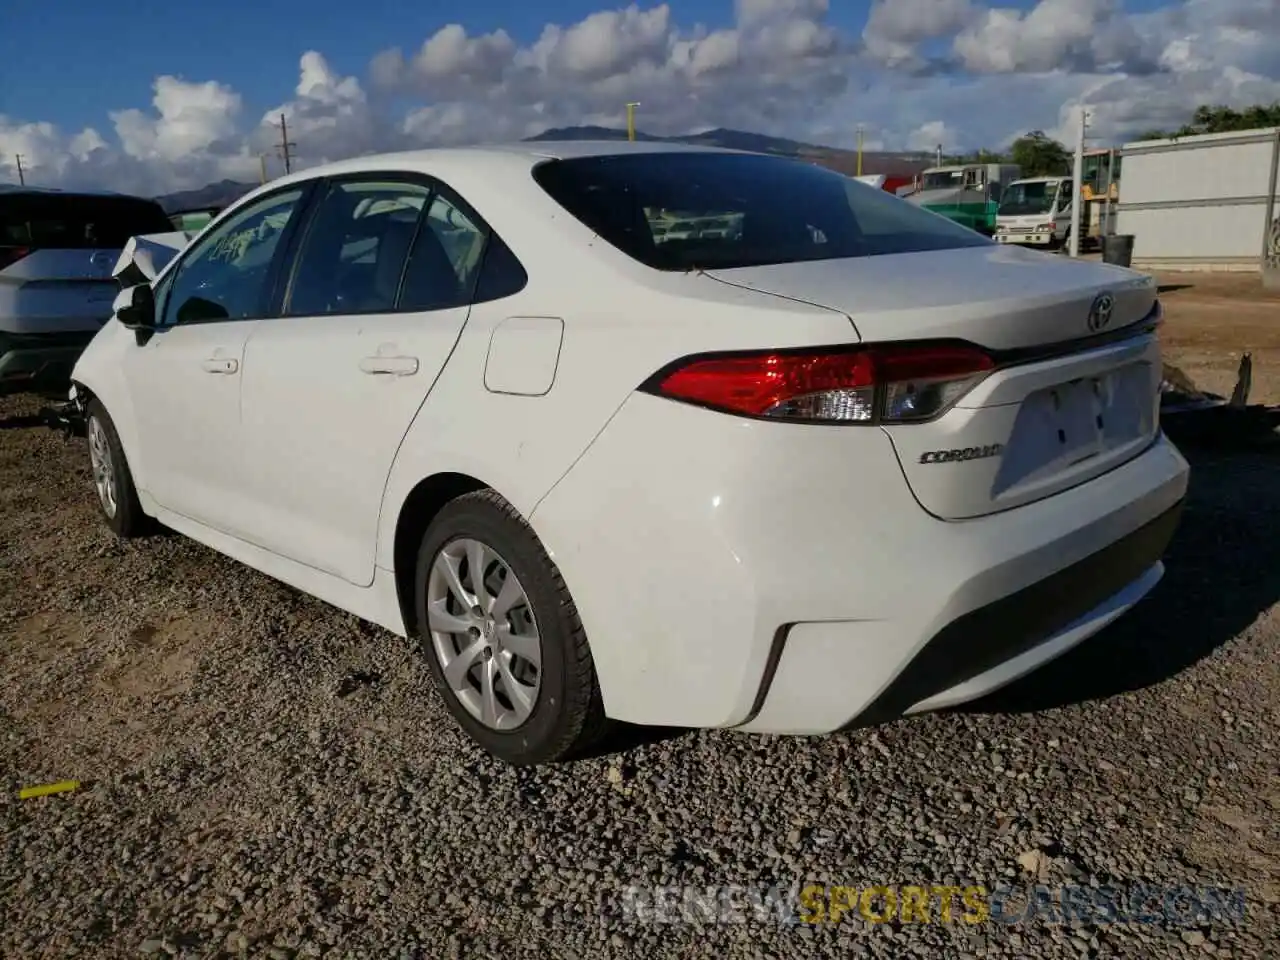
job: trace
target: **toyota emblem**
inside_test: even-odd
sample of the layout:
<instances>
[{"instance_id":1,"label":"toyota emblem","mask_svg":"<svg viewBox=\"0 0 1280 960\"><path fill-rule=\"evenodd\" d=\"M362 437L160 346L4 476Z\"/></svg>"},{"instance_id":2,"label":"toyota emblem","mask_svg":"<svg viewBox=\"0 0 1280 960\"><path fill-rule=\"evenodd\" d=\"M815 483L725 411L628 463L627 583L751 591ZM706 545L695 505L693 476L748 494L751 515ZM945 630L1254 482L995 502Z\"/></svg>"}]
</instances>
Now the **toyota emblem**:
<instances>
[{"instance_id":1,"label":"toyota emblem","mask_svg":"<svg viewBox=\"0 0 1280 960\"><path fill-rule=\"evenodd\" d=\"M1110 324L1115 304L1114 297L1109 293L1104 293L1097 296L1091 306L1087 322L1089 331L1096 333L1102 331Z\"/></svg>"}]
</instances>

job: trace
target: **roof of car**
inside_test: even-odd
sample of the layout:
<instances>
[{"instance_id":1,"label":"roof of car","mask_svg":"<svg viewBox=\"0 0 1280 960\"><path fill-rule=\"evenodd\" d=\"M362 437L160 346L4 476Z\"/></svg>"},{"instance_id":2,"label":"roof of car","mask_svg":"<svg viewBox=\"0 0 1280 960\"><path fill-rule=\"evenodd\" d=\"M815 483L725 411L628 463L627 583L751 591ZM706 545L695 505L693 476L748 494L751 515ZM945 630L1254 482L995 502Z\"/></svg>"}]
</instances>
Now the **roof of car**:
<instances>
[{"instance_id":1,"label":"roof of car","mask_svg":"<svg viewBox=\"0 0 1280 960\"><path fill-rule=\"evenodd\" d=\"M284 189L322 177L385 173L418 172L438 177L458 189L466 182L472 190L478 184L495 184L508 177L525 178L529 170L544 161L635 154L667 154L742 155L742 151L662 141L574 140L570 141L528 141L467 146L443 147L365 155L309 167L271 180L240 197L226 209L238 208L269 192Z\"/></svg>"}]
</instances>

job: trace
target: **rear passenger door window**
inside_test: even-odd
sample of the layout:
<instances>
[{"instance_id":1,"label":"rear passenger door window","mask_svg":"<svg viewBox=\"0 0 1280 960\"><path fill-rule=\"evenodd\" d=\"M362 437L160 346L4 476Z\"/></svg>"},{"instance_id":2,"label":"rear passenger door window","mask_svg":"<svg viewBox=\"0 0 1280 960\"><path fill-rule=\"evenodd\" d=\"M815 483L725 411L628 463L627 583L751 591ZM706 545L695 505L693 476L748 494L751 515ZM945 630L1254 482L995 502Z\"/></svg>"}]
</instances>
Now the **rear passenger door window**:
<instances>
[{"instance_id":1,"label":"rear passenger door window","mask_svg":"<svg viewBox=\"0 0 1280 960\"><path fill-rule=\"evenodd\" d=\"M515 255L468 206L444 184L407 178L333 181L320 190L296 248L281 308L281 316L353 315L442 311L512 296L524 288L529 278Z\"/></svg>"},{"instance_id":2,"label":"rear passenger door window","mask_svg":"<svg viewBox=\"0 0 1280 960\"><path fill-rule=\"evenodd\" d=\"M318 202L300 247L282 311L287 316L314 316L336 314L388 313L395 310L410 253L431 198L429 186L410 182L377 181L332 182Z\"/></svg>"}]
</instances>

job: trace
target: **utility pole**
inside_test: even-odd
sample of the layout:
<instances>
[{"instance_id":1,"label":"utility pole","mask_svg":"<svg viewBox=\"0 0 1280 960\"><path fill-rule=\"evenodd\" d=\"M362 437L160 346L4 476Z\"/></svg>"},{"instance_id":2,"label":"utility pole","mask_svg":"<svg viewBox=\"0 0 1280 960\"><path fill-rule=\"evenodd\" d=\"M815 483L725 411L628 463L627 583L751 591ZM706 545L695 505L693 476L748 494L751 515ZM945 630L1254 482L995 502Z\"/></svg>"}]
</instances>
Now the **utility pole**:
<instances>
[{"instance_id":1,"label":"utility pole","mask_svg":"<svg viewBox=\"0 0 1280 960\"><path fill-rule=\"evenodd\" d=\"M20 153L15 155L16 163L20 186L25 186L25 178L22 163L22 156Z\"/></svg>"},{"instance_id":2,"label":"utility pole","mask_svg":"<svg viewBox=\"0 0 1280 960\"><path fill-rule=\"evenodd\" d=\"M1082 200L1081 181L1083 174L1083 160L1088 122L1088 109L1081 103L1078 138L1074 156L1073 177L1073 196L1069 242L1069 253L1072 258L1078 258L1080 246L1080 232Z\"/></svg>"},{"instance_id":3,"label":"utility pole","mask_svg":"<svg viewBox=\"0 0 1280 960\"><path fill-rule=\"evenodd\" d=\"M862 124L857 125L857 176L861 177L863 174L863 154L864 128Z\"/></svg>"},{"instance_id":4,"label":"utility pole","mask_svg":"<svg viewBox=\"0 0 1280 960\"><path fill-rule=\"evenodd\" d=\"M943 162L943 149L942 144L938 144L936 148L936 166L941 167Z\"/></svg>"},{"instance_id":5,"label":"utility pole","mask_svg":"<svg viewBox=\"0 0 1280 960\"><path fill-rule=\"evenodd\" d=\"M288 139L286 116L282 113L280 116L281 143L278 149L283 163L286 175L291 172L291 164L292 158L290 149L298 145Z\"/></svg>"},{"instance_id":6,"label":"utility pole","mask_svg":"<svg viewBox=\"0 0 1280 960\"><path fill-rule=\"evenodd\" d=\"M636 141L635 114L635 109L642 104L638 102L629 102L626 104L627 118L627 123L628 141Z\"/></svg>"},{"instance_id":7,"label":"utility pole","mask_svg":"<svg viewBox=\"0 0 1280 960\"><path fill-rule=\"evenodd\" d=\"M258 156L260 161L260 175L262 184L266 184L268 180L268 176L266 160L266 154L261 152Z\"/></svg>"}]
</instances>

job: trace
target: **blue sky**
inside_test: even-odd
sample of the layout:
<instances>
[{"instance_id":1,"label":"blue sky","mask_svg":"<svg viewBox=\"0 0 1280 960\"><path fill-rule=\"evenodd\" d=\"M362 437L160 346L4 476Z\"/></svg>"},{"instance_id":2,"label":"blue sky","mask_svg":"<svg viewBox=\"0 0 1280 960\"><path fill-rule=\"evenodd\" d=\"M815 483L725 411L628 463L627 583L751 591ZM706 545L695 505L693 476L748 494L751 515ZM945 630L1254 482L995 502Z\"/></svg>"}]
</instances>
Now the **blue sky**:
<instances>
[{"instance_id":1,"label":"blue sky","mask_svg":"<svg viewBox=\"0 0 1280 960\"><path fill-rule=\"evenodd\" d=\"M147 102L155 76L170 73L192 81L214 78L230 83L253 105L265 109L296 81L297 58L310 49L323 51L335 69L344 74L360 74L371 56L382 48L415 45L446 23L459 22L471 33L485 33L502 28L520 42L533 42L546 23L571 24L608 5L596 0L475 0L471 2L408 2L401 0L310 0L304 2L229 0L201 3L166 0L128 0L129 16L121 16L107 0L8 0L0 31L0 115L46 119L63 126L80 128L99 121L107 112ZM718 26L733 22L733 0L673 0L671 7L681 22ZM834 0L827 21L855 35L865 25L871 0ZM1137 12L1161 7L1159 0L1129 0L1125 9ZM1002 0L999 6L1029 10L1034 0ZM109 65L103 61L107 50L120 51Z\"/></svg>"},{"instance_id":2,"label":"blue sky","mask_svg":"<svg viewBox=\"0 0 1280 960\"><path fill-rule=\"evenodd\" d=\"M190 80L216 78L229 82L263 110L296 81L297 60L306 50L322 50L338 72L358 75L376 51L393 46L414 46L446 23L460 22L472 34L504 29L519 41L533 42L547 22L570 24L605 6L596 0L472 0L465 2L386 0L293 0L216 0L206 3L169 0L127 0L133 12L124 18L105 0L9 0L0 32L0 114L48 119L61 125L80 127L100 120L108 111L147 102L154 77L172 73ZM682 20L718 24L732 21L733 0L691 0L672 4ZM865 22L869 0L851 0L832 11L831 20L853 30ZM103 50L120 50L119 62L104 71Z\"/></svg>"},{"instance_id":3,"label":"blue sky","mask_svg":"<svg viewBox=\"0 0 1280 960\"><path fill-rule=\"evenodd\" d=\"M642 99L638 125L658 134L725 126L850 148L863 125L869 149L995 148L1034 128L1068 139L1082 103L1095 119L1094 138L1108 144L1150 129L1177 127L1202 103L1245 104L1280 101L1280 0L671 0L666 4L620 0L475 0L450 5L422 0L220 0L198 4L189 0L0 0L0 181L15 179L14 153L39 182L153 191L193 186L223 177L254 178L275 133L269 123L284 112L302 164L387 149L524 137L553 126L594 123L621 127L626 100Z\"/></svg>"}]
</instances>

